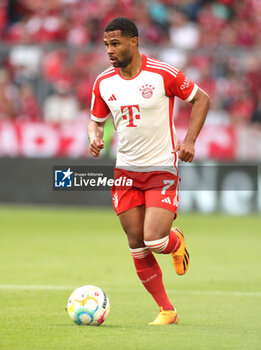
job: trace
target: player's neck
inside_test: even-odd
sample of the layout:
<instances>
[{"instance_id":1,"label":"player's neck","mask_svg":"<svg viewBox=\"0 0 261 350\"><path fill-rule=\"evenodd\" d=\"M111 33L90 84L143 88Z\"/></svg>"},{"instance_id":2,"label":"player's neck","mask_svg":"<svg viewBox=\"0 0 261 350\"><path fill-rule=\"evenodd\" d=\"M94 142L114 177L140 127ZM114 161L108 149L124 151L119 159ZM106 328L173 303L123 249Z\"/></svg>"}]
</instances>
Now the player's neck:
<instances>
[{"instance_id":1,"label":"player's neck","mask_svg":"<svg viewBox=\"0 0 261 350\"><path fill-rule=\"evenodd\" d=\"M142 67L142 63L143 59L142 55L138 50L137 54L134 55L132 60L129 65L124 68L120 68L120 72L121 76L127 79L130 79L138 75Z\"/></svg>"}]
</instances>

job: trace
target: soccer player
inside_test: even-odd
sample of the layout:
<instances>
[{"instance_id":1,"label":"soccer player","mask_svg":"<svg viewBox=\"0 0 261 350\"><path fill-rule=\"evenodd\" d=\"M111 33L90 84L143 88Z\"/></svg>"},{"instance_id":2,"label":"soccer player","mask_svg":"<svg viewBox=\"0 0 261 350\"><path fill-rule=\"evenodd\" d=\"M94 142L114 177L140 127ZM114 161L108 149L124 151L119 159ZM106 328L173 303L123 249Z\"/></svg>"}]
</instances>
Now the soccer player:
<instances>
[{"instance_id":1,"label":"soccer player","mask_svg":"<svg viewBox=\"0 0 261 350\"><path fill-rule=\"evenodd\" d=\"M90 153L97 158L104 147L103 136L105 120L112 117L119 140L114 179L126 177L133 180L133 186L121 188L112 187L112 195L114 208L127 235L129 245L138 277L159 306L160 312L151 325L164 325L178 322L177 312L167 296L162 279L162 273L153 253L162 254L171 254L175 270L178 275L183 275L188 269L190 260L183 233L178 227L171 228L173 221L176 217L179 200L179 177L177 167L178 158L188 163L193 160L196 140L205 120L210 105L209 96L185 76L181 70L166 63L147 57L140 53L137 25L127 18L119 17L114 19L105 27L104 42L111 66L97 77L93 89L91 112L91 120L88 126L88 133L90 144ZM175 95L192 104L190 124L183 142L177 144L173 122L173 107Z\"/></svg>"}]
</instances>

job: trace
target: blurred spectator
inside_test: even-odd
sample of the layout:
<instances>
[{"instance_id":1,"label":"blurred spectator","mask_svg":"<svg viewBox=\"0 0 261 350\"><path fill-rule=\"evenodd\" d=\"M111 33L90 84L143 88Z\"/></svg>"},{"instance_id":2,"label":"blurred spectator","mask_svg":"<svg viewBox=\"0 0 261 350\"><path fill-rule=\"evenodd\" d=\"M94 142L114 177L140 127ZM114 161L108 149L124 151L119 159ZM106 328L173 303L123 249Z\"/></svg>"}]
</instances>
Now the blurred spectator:
<instances>
[{"instance_id":1,"label":"blurred spectator","mask_svg":"<svg viewBox=\"0 0 261 350\"><path fill-rule=\"evenodd\" d=\"M260 120L261 56L259 49L261 45L261 0L246 0L242 1L230 0L99 0L0 0L0 39L2 43L0 54L0 93L1 97L0 110L1 118L13 118L17 117L29 120L36 120L41 117L47 120L61 121L78 119L79 111L85 117L89 112L93 82L98 73L109 66L102 42L104 26L115 16L127 16L136 21L140 34L140 40L144 53L169 63L182 69L189 78L199 84L212 98L212 109L209 115L209 122L213 124L243 124ZM176 105L176 122L181 125L186 125L189 121L190 105L179 101ZM49 97L51 85L55 87L55 93Z\"/></svg>"},{"instance_id":2,"label":"blurred spectator","mask_svg":"<svg viewBox=\"0 0 261 350\"><path fill-rule=\"evenodd\" d=\"M2 68L0 70L0 119L11 119L16 118L19 105L19 96L18 91L16 87L11 81L9 73L6 69Z\"/></svg>"},{"instance_id":3,"label":"blurred spectator","mask_svg":"<svg viewBox=\"0 0 261 350\"><path fill-rule=\"evenodd\" d=\"M79 46L84 45L91 42L91 38L87 29L84 23L79 22L75 24L68 30L68 33L66 39L66 40L69 45L75 46Z\"/></svg>"},{"instance_id":4,"label":"blurred spectator","mask_svg":"<svg viewBox=\"0 0 261 350\"><path fill-rule=\"evenodd\" d=\"M19 45L13 47L10 52L9 59L10 66L12 67L12 73L15 81L18 85L30 82L39 74L39 69L42 55L42 51L41 47L37 46L29 46Z\"/></svg>"},{"instance_id":5,"label":"blurred spectator","mask_svg":"<svg viewBox=\"0 0 261 350\"><path fill-rule=\"evenodd\" d=\"M240 95L237 99L235 99L229 108L231 124L238 125L244 124L244 125L249 123L253 114L254 110L254 99L252 94L245 90Z\"/></svg>"},{"instance_id":6,"label":"blurred spectator","mask_svg":"<svg viewBox=\"0 0 261 350\"><path fill-rule=\"evenodd\" d=\"M259 0L246 0L242 1L226 0L214 0L210 1L190 0L179 1L175 0L160 0L156 1L138 0L52 0L12 0L8 1L0 0L0 30L8 41L24 43L43 43L67 41L71 45L79 45L99 42L102 38L103 27L115 16L126 16L135 19L144 34L143 39L146 43L164 42L171 41L177 46L181 45L186 48L198 47L199 43L204 46L218 46L225 43L229 45L253 46L261 43L261 8Z\"/></svg>"},{"instance_id":7,"label":"blurred spectator","mask_svg":"<svg viewBox=\"0 0 261 350\"><path fill-rule=\"evenodd\" d=\"M253 114L252 117L252 121L256 123L261 123L261 87L258 92L258 98L257 102L258 101Z\"/></svg>"},{"instance_id":8,"label":"blurred spectator","mask_svg":"<svg viewBox=\"0 0 261 350\"><path fill-rule=\"evenodd\" d=\"M148 2L148 14L152 22L153 23L154 23L156 28L157 28L160 38L161 37L162 41L166 39L168 37L169 25L169 19L168 10L166 6L162 3L158 1L150 1L152 2Z\"/></svg>"},{"instance_id":9,"label":"blurred spectator","mask_svg":"<svg viewBox=\"0 0 261 350\"><path fill-rule=\"evenodd\" d=\"M53 83L62 80L72 84L74 81L74 67L72 63L73 56L64 50L60 50L58 51L53 51L48 53L44 56L42 61L43 69L43 74L45 78L49 81Z\"/></svg>"},{"instance_id":10,"label":"blurred spectator","mask_svg":"<svg viewBox=\"0 0 261 350\"><path fill-rule=\"evenodd\" d=\"M41 112L39 103L37 98L34 93L31 85L27 84L26 85L22 85L19 90L21 103L19 114L19 118L25 120L31 121L35 121L40 120L41 116Z\"/></svg>"},{"instance_id":11,"label":"blurred spectator","mask_svg":"<svg viewBox=\"0 0 261 350\"><path fill-rule=\"evenodd\" d=\"M212 63L210 58L205 55L194 55L196 56L192 57L191 62L197 71L198 76L197 81L201 88L207 92L211 99L212 100L214 96L216 89L216 80L214 76L214 74L212 70Z\"/></svg>"},{"instance_id":12,"label":"blurred spectator","mask_svg":"<svg viewBox=\"0 0 261 350\"><path fill-rule=\"evenodd\" d=\"M249 87L254 95L256 100L258 100L258 93L261 88L261 55L257 55L253 53L249 52L246 56L244 63L245 69L246 78L249 83Z\"/></svg>"},{"instance_id":13,"label":"blurred spectator","mask_svg":"<svg viewBox=\"0 0 261 350\"><path fill-rule=\"evenodd\" d=\"M230 120L228 111L223 108L222 101L219 97L220 96L214 96L212 100L211 101L211 108L208 114L208 116L206 120L206 125L228 125L232 122Z\"/></svg>"},{"instance_id":14,"label":"blurred spectator","mask_svg":"<svg viewBox=\"0 0 261 350\"><path fill-rule=\"evenodd\" d=\"M2 40L4 29L6 28L7 22L7 7L6 9L7 3L5 1L1 1L0 4L0 37Z\"/></svg>"},{"instance_id":15,"label":"blurred spectator","mask_svg":"<svg viewBox=\"0 0 261 350\"><path fill-rule=\"evenodd\" d=\"M0 85L0 119L11 119L15 117L15 108L12 100L9 99L3 86Z\"/></svg>"},{"instance_id":16,"label":"blurred spectator","mask_svg":"<svg viewBox=\"0 0 261 350\"><path fill-rule=\"evenodd\" d=\"M173 43L174 47L185 49L192 49L197 47L199 42L200 36L199 30L197 26L191 22L189 22L185 14L181 12L172 11L170 16L171 20L170 35L171 42Z\"/></svg>"},{"instance_id":17,"label":"blurred spectator","mask_svg":"<svg viewBox=\"0 0 261 350\"><path fill-rule=\"evenodd\" d=\"M65 39L65 22L63 17L59 16L59 12L52 11L48 11L45 7L42 7L29 18L26 24L26 29L30 37L33 42L42 43L46 43L55 41L57 42L61 41Z\"/></svg>"},{"instance_id":18,"label":"blurred spectator","mask_svg":"<svg viewBox=\"0 0 261 350\"><path fill-rule=\"evenodd\" d=\"M62 122L75 120L77 118L79 111L79 104L71 89L70 85L67 81L59 80L54 86L55 90L53 94L47 98L44 104L44 119L47 121L55 122L59 123Z\"/></svg>"},{"instance_id":19,"label":"blurred spectator","mask_svg":"<svg viewBox=\"0 0 261 350\"><path fill-rule=\"evenodd\" d=\"M140 39L142 43L158 43L162 41L161 35L158 29L153 25L152 20L148 15L146 6L142 3L139 8L135 10L134 18L135 16L135 21L139 30L140 35Z\"/></svg>"}]
</instances>

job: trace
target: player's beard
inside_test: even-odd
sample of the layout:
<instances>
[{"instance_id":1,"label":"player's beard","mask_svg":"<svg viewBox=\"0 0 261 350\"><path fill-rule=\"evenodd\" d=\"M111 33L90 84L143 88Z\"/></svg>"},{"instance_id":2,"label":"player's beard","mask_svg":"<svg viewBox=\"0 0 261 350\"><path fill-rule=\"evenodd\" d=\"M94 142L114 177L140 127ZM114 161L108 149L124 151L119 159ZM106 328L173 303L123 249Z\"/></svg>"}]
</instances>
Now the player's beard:
<instances>
[{"instance_id":1,"label":"player's beard","mask_svg":"<svg viewBox=\"0 0 261 350\"><path fill-rule=\"evenodd\" d=\"M116 68L124 68L128 66L131 62L132 61L132 57L133 56L129 55L128 56L121 59L117 59L117 57L115 63L112 65Z\"/></svg>"}]
</instances>

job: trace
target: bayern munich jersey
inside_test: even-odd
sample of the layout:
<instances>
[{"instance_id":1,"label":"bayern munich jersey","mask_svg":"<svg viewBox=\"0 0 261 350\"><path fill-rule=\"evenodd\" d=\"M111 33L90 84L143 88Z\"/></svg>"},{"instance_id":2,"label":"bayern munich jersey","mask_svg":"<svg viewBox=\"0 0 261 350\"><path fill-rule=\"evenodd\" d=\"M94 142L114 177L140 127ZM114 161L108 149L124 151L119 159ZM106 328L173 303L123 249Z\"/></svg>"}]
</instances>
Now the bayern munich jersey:
<instances>
[{"instance_id":1,"label":"bayern munich jersey","mask_svg":"<svg viewBox=\"0 0 261 350\"><path fill-rule=\"evenodd\" d=\"M146 171L145 168L166 166L169 167L177 166L177 155L173 152L176 142L175 130L173 120L173 109L175 95L188 102L193 99L197 91L198 87L185 76L182 71L168 64L147 57L143 54L143 60L142 67L138 75L131 79L127 79L121 76L118 68L110 67L98 76L94 84L93 90L91 112L91 119L97 122L102 122L111 117L113 118L114 126L118 134L118 149L117 154L116 167L121 168L130 168L135 171Z\"/></svg>"}]
</instances>

